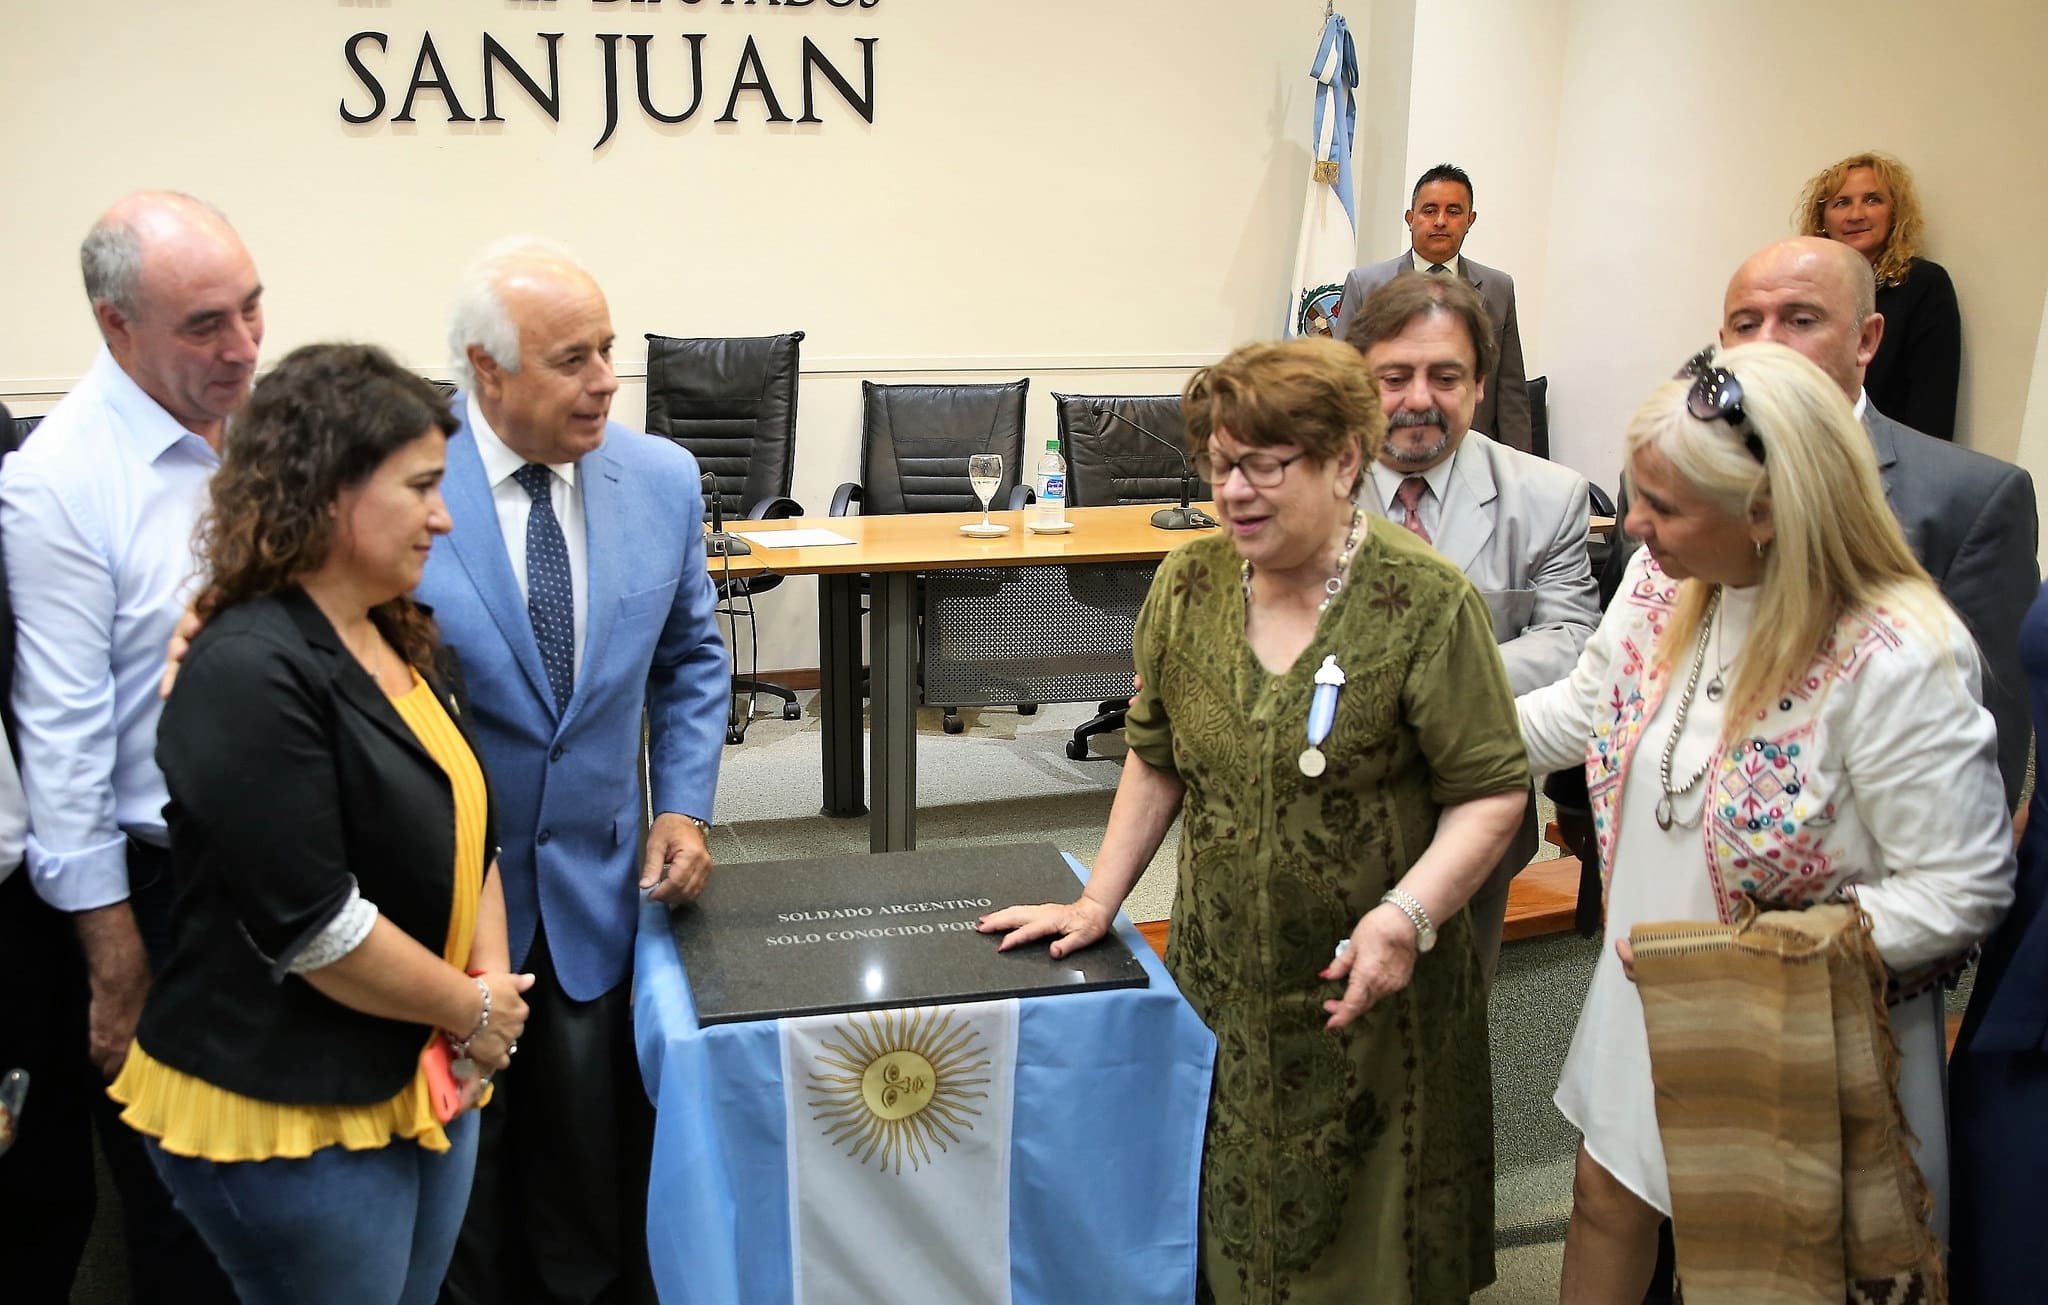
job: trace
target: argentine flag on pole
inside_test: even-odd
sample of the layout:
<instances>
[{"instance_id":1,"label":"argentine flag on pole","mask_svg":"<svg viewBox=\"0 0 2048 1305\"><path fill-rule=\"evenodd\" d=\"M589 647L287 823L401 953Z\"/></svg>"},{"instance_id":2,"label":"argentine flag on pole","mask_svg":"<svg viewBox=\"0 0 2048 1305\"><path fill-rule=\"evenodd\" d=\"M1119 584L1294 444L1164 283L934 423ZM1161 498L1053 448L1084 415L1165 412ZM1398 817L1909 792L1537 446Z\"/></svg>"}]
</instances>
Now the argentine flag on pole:
<instances>
[{"instance_id":1,"label":"argentine flag on pole","mask_svg":"<svg viewBox=\"0 0 2048 1305\"><path fill-rule=\"evenodd\" d=\"M651 1266L663 1305L1184 1305L1194 1294L1198 1180L1215 1042L1136 930L1120 916L1117 931L1148 972L1149 987L700 1026L664 907L645 904L635 951L634 1022L643 1080L658 1109L646 1226Z\"/></svg>"},{"instance_id":2,"label":"argentine flag on pole","mask_svg":"<svg viewBox=\"0 0 2048 1305\"><path fill-rule=\"evenodd\" d=\"M1354 90L1359 82L1355 47L1343 16L1331 13L1326 20L1311 75L1316 83L1314 118L1314 157L1299 240L1286 334L1290 337L1340 334L1336 317L1346 276L1356 261L1356 247L1352 145L1355 122Z\"/></svg>"}]
</instances>

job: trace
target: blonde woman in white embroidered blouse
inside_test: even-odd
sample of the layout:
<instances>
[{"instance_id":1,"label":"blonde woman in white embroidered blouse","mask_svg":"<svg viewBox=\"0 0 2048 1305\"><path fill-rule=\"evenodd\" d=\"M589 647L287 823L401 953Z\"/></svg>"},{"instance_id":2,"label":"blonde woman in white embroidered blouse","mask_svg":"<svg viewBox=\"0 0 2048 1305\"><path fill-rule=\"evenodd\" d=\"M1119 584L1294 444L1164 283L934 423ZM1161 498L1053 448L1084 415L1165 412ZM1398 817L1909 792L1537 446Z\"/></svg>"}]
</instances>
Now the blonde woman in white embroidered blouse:
<instances>
[{"instance_id":1,"label":"blonde woman in white embroidered blouse","mask_svg":"<svg viewBox=\"0 0 2048 1305\"><path fill-rule=\"evenodd\" d=\"M1791 907L1852 893L1870 918L1877 950L1896 972L1962 953L1993 929L2011 899L2014 867L1990 716L1979 704L1980 657L1968 633L1914 559L1886 505L1869 442L1838 388L1807 360L1780 345L1749 344L1697 359L1637 412L1625 439L1634 502L1626 526L1646 543L1571 677L1517 700L1533 773L1585 765L1606 882L1607 939L1558 1087L1557 1105L1582 1133L1564 1263L1563 1300L1637 1305L1653 1271L1658 1223L1671 1210L1641 1005L1628 972L1630 927L1646 921L1729 918L1742 896ZM1941 1220L1946 1189L1940 989L1891 1009L1902 1058L1900 1095Z\"/></svg>"}]
</instances>

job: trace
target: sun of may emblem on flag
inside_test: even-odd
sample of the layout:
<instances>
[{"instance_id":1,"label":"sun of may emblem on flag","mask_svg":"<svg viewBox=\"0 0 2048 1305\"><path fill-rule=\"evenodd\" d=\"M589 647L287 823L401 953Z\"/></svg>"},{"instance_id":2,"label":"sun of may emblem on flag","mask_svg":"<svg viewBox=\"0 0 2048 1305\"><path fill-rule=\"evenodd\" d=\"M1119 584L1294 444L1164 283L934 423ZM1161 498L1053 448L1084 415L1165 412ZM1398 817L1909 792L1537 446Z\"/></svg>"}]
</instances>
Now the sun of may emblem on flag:
<instances>
[{"instance_id":1,"label":"sun of may emblem on flag","mask_svg":"<svg viewBox=\"0 0 2048 1305\"><path fill-rule=\"evenodd\" d=\"M969 1103L987 1099L991 1058L981 1036L956 1013L927 1009L856 1014L824 1041L809 1079L811 1106L827 1140L864 1165L873 1159L885 1171L900 1174L906 1157L914 1172L933 1161L933 1147L942 1153L972 1129L981 1111Z\"/></svg>"}]
</instances>

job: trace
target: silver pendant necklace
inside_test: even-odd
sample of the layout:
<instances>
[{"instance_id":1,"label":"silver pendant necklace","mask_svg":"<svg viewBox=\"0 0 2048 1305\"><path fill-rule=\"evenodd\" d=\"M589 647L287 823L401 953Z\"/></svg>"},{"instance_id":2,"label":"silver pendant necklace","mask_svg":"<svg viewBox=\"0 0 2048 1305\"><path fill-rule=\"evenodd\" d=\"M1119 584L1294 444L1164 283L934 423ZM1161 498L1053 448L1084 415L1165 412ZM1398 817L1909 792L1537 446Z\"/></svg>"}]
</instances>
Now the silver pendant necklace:
<instances>
[{"instance_id":1,"label":"silver pendant necklace","mask_svg":"<svg viewBox=\"0 0 2048 1305\"><path fill-rule=\"evenodd\" d=\"M1676 822L1675 801L1699 785L1717 758L1718 747L1710 748L1700 765L1682 785L1673 787L1671 769L1675 750L1686 721L1705 663L1709 638L1714 634L1723 592L1717 587L1707 606L1688 678L1677 705L1674 721L1661 755L1659 773L1661 793L1655 808L1655 816L1660 829L1669 831ZM1709 700L1716 697L1710 687Z\"/></svg>"},{"instance_id":2,"label":"silver pendant necklace","mask_svg":"<svg viewBox=\"0 0 2048 1305\"><path fill-rule=\"evenodd\" d=\"M1723 630L1722 623L1716 622L1713 628L1713 646L1716 671L1704 687L1705 696L1711 702L1719 702L1726 690L1725 677L1729 669L1729 662L1722 649L1723 639Z\"/></svg>"}]
</instances>

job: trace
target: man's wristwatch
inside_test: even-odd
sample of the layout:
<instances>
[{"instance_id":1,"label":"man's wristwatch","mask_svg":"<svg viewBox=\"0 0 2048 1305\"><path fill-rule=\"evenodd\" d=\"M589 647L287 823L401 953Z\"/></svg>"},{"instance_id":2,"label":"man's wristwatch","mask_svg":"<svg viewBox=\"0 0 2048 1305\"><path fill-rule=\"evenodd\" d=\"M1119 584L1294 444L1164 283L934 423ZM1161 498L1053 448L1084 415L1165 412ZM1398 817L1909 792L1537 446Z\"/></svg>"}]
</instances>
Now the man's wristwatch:
<instances>
[{"instance_id":1,"label":"man's wristwatch","mask_svg":"<svg viewBox=\"0 0 2048 1305\"><path fill-rule=\"evenodd\" d=\"M1380 902L1394 905L1407 916L1415 928L1418 953L1428 953L1436 944L1438 935L1436 929L1422 905L1417 899L1396 886L1382 896Z\"/></svg>"},{"instance_id":2,"label":"man's wristwatch","mask_svg":"<svg viewBox=\"0 0 2048 1305\"><path fill-rule=\"evenodd\" d=\"M692 815L684 814L684 818L694 825L700 833L708 838L708 834L711 827L710 822Z\"/></svg>"}]
</instances>

